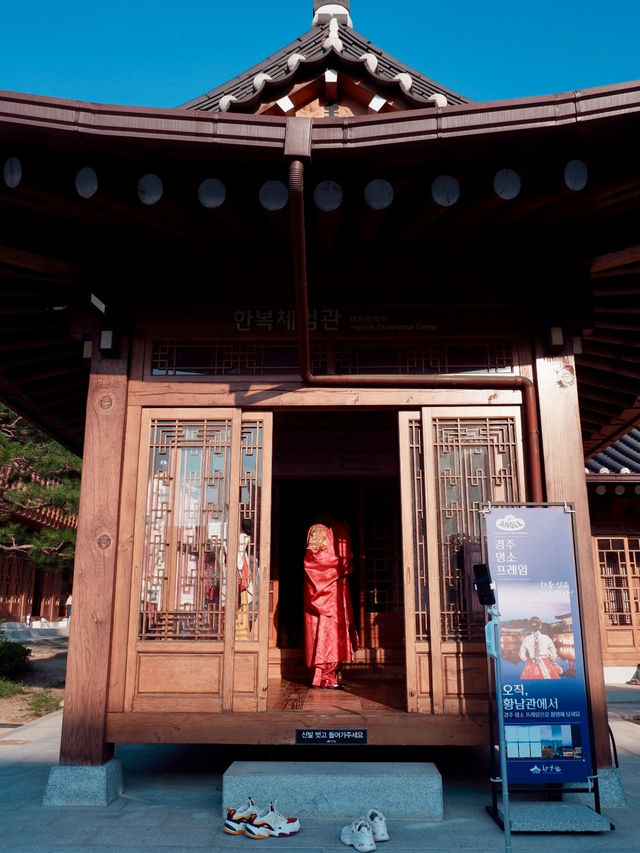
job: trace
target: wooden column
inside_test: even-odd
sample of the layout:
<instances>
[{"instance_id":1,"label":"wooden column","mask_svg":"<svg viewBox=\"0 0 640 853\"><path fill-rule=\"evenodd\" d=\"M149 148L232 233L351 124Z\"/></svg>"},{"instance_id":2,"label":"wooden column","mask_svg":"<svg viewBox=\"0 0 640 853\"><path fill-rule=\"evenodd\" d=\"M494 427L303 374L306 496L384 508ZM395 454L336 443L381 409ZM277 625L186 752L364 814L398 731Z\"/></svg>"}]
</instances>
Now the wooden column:
<instances>
[{"instance_id":1,"label":"wooden column","mask_svg":"<svg viewBox=\"0 0 640 853\"><path fill-rule=\"evenodd\" d=\"M88 397L73 589L73 605L71 618L60 761L64 765L101 765L113 757L113 745L105 742L106 706L118 529L119 496L121 483L127 388L126 342L122 344L120 358L101 358L95 340Z\"/></svg>"},{"instance_id":2,"label":"wooden column","mask_svg":"<svg viewBox=\"0 0 640 853\"><path fill-rule=\"evenodd\" d=\"M600 634L600 610L597 580L594 565L576 380L575 363L572 355L546 356L539 347L536 366L540 408L541 434L547 492L546 497L549 502L566 501L575 505L583 624L587 626L584 637L587 672L586 679L592 707L595 744L595 759L597 767L611 767L611 749L609 741L606 695Z\"/></svg>"}]
</instances>

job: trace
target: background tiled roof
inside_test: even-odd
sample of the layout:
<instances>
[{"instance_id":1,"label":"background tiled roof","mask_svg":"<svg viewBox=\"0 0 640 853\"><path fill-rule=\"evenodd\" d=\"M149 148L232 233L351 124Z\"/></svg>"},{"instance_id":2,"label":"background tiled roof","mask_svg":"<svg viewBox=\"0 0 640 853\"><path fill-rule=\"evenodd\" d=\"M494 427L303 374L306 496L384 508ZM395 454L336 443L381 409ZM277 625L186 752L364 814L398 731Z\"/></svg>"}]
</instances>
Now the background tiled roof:
<instances>
[{"instance_id":1,"label":"background tiled roof","mask_svg":"<svg viewBox=\"0 0 640 853\"><path fill-rule=\"evenodd\" d=\"M600 473L604 467L611 473L627 473L627 468L630 473L640 473L640 429L634 428L624 436L586 462L586 468L589 473Z\"/></svg>"}]
</instances>

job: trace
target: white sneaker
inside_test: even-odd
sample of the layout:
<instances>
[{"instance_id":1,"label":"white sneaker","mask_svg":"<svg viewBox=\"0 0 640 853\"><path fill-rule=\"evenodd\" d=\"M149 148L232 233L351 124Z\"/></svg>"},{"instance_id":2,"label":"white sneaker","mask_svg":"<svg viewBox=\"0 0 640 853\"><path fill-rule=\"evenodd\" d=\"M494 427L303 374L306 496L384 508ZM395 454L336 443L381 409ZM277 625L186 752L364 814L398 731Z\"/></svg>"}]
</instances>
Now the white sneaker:
<instances>
[{"instance_id":1,"label":"white sneaker","mask_svg":"<svg viewBox=\"0 0 640 853\"><path fill-rule=\"evenodd\" d=\"M341 832L341 843L352 846L361 853L367 853L376 849L372 828L367 819L363 817L355 821L350 825L344 827Z\"/></svg>"},{"instance_id":2,"label":"white sneaker","mask_svg":"<svg viewBox=\"0 0 640 853\"><path fill-rule=\"evenodd\" d=\"M383 813L376 808L372 808L366 813L366 818L372 828L374 841L379 842L390 840L387 828L386 819Z\"/></svg>"},{"instance_id":3,"label":"white sneaker","mask_svg":"<svg viewBox=\"0 0 640 853\"><path fill-rule=\"evenodd\" d=\"M256 816L258 811L251 797L249 797L247 803L237 809L226 807L227 815L223 829L224 833L235 835L243 835L247 824L252 822Z\"/></svg>"},{"instance_id":4,"label":"white sneaker","mask_svg":"<svg viewBox=\"0 0 640 853\"><path fill-rule=\"evenodd\" d=\"M287 837L293 835L299 831L301 827L298 819L294 817L290 818L285 817L277 812L271 802L268 807L261 812L254 818L252 822L247 822L243 833L249 838L262 839L270 836L281 837Z\"/></svg>"}]
</instances>

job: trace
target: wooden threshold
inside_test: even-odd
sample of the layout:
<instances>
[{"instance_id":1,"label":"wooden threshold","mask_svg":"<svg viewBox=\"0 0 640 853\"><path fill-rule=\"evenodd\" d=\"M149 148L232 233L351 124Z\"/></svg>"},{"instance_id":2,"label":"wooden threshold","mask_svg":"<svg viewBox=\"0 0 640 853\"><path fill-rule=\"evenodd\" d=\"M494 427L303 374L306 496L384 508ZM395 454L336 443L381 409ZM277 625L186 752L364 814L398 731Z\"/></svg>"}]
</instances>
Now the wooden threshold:
<instances>
[{"instance_id":1,"label":"wooden threshold","mask_svg":"<svg viewBox=\"0 0 640 853\"><path fill-rule=\"evenodd\" d=\"M294 678L277 678L269 681L268 700L268 711L324 714L345 713L353 713L360 714L373 712L390 713L406 711L406 686L404 680L380 677L376 678L361 678L342 676L343 690L330 690L314 689L309 686L308 677L303 680Z\"/></svg>"},{"instance_id":2,"label":"wooden threshold","mask_svg":"<svg viewBox=\"0 0 640 853\"><path fill-rule=\"evenodd\" d=\"M368 745L479 746L489 743L489 724L487 716L451 716L401 712L360 712L345 710L335 710L331 712L283 711L215 713L137 712L108 713L105 738L112 743L189 743L295 745L297 729L366 729Z\"/></svg>"}]
</instances>

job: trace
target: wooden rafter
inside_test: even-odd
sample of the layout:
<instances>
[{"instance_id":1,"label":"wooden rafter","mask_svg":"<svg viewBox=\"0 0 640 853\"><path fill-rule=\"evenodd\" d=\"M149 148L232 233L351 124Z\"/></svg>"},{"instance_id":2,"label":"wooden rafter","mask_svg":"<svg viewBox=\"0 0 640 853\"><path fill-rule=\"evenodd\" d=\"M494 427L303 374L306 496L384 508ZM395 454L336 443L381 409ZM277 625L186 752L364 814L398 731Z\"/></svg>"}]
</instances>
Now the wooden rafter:
<instances>
[{"instance_id":1,"label":"wooden rafter","mask_svg":"<svg viewBox=\"0 0 640 853\"><path fill-rule=\"evenodd\" d=\"M74 281L78 276L81 270L76 266L67 262L8 246L0 246L0 262L9 266L28 270L34 273L41 273L52 276L62 281Z\"/></svg>"}]
</instances>

